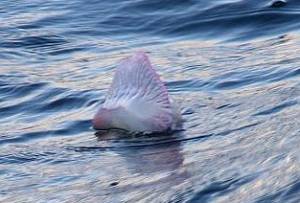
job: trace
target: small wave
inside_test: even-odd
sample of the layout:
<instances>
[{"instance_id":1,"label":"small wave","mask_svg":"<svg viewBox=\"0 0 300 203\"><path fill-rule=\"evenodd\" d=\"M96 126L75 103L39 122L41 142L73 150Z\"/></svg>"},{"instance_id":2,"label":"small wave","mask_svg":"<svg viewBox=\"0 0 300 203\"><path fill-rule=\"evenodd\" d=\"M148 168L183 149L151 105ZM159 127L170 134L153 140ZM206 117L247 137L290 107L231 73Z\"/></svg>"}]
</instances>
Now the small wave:
<instances>
[{"instance_id":1,"label":"small wave","mask_svg":"<svg viewBox=\"0 0 300 203\"><path fill-rule=\"evenodd\" d=\"M194 193L192 198L186 201L190 203L195 202L209 202L213 201L213 199L220 197L225 194L237 189L243 185L248 183L252 181L252 180L256 178L256 176L252 175L253 176L249 176L238 178L232 178L227 180L215 182L213 182L206 186L200 191Z\"/></svg>"},{"instance_id":2,"label":"small wave","mask_svg":"<svg viewBox=\"0 0 300 203\"><path fill-rule=\"evenodd\" d=\"M281 202L289 200L287 201L290 202L295 202L299 201L299 195L298 197L300 190L300 180L297 180L293 182L293 183L286 186L280 190L269 195L267 195L263 197L256 201L256 203L273 202Z\"/></svg>"},{"instance_id":3,"label":"small wave","mask_svg":"<svg viewBox=\"0 0 300 203\"><path fill-rule=\"evenodd\" d=\"M269 109L263 110L253 115L256 116L260 116L272 114L277 113L285 109L286 108L299 104L298 103L297 101L286 101L288 102L283 102L283 103L278 105L274 107Z\"/></svg>"},{"instance_id":4,"label":"small wave","mask_svg":"<svg viewBox=\"0 0 300 203\"><path fill-rule=\"evenodd\" d=\"M36 48L45 47L56 46L60 45L65 44L68 42L62 38L57 36L53 36L49 35L50 36L34 36L19 38L16 40L12 40L1 43L0 44L1 47L12 48L22 48L26 47L31 48Z\"/></svg>"},{"instance_id":5,"label":"small wave","mask_svg":"<svg viewBox=\"0 0 300 203\"><path fill-rule=\"evenodd\" d=\"M89 120L83 120L85 121L80 121L70 122L67 126L53 130L38 131L34 132L18 133L18 135L14 136L12 135L0 140L0 145L9 144L25 143L31 141L38 139L49 137L62 136L68 136L76 134L81 134L79 133L89 131L91 123L91 121Z\"/></svg>"}]
</instances>

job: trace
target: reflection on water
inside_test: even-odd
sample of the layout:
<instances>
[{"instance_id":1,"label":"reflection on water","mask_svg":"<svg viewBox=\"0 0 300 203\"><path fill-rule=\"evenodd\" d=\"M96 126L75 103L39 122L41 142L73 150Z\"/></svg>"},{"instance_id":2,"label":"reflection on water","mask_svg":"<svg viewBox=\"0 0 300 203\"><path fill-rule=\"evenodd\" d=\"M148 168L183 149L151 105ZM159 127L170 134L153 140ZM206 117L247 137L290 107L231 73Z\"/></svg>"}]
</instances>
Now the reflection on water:
<instances>
[{"instance_id":1,"label":"reflection on water","mask_svg":"<svg viewBox=\"0 0 300 203\"><path fill-rule=\"evenodd\" d=\"M120 141L120 134L101 135L98 139L98 145L102 145L102 147L86 148L77 148L77 150L96 150L100 151L107 148L103 147L103 144L107 146L112 146L110 142L114 142L113 147L109 150L114 152L116 156L120 157L121 161L118 165L126 166L121 169L112 167L111 170L113 170L115 175L108 189L107 189L111 196L105 197L111 201L137 201L143 199L143 201L154 201L158 198L163 201L173 200L174 192L184 189L187 180L189 176L187 171L183 168L184 162L184 158L181 149L181 141L176 139L183 135L171 136L166 135L163 137L141 137L122 139ZM122 171L119 175L119 171Z\"/></svg>"}]
</instances>

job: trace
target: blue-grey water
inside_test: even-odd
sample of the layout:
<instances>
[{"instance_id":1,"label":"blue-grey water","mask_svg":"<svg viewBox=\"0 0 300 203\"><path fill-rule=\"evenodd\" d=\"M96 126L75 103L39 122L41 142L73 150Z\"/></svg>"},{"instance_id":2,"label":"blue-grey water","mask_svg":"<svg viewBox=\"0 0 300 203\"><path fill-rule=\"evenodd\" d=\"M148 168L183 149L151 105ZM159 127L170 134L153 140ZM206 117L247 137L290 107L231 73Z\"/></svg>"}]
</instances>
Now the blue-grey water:
<instances>
[{"instance_id":1,"label":"blue-grey water","mask_svg":"<svg viewBox=\"0 0 300 203\"><path fill-rule=\"evenodd\" d=\"M111 0L94 1L74 0L5 0L0 3L0 202L40 203L49 202L90 202L113 203L124 202L203 203L207 202L236 203L300 202L300 2L296 0L277 1L261 0ZM158 73L166 84L172 98L180 104L184 122L182 131L165 134L146 136L132 136L117 132L95 134L91 126L91 118L105 98L105 93L112 80L115 67L119 60L141 50L147 52Z\"/></svg>"}]
</instances>

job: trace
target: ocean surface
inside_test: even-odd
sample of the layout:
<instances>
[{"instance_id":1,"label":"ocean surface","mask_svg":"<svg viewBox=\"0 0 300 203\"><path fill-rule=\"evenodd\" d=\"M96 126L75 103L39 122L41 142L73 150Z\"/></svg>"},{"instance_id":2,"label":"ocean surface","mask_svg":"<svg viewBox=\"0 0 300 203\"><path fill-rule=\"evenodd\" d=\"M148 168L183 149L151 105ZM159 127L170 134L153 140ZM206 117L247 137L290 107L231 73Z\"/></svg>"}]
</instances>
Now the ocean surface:
<instances>
[{"instance_id":1,"label":"ocean surface","mask_svg":"<svg viewBox=\"0 0 300 203\"><path fill-rule=\"evenodd\" d=\"M204 203L208 202L227 203L258 203L279 202L296 203L300 201L300 0L277 1L263 0L112 0L5 0L0 3L0 202L7 203L67 203L82 202L117 203L121 202ZM145 51L166 85L171 97L179 103L184 121L182 130L167 134L139 135L134 136L118 132L96 133L91 126L91 119L103 101L119 60L137 51Z\"/></svg>"}]
</instances>

